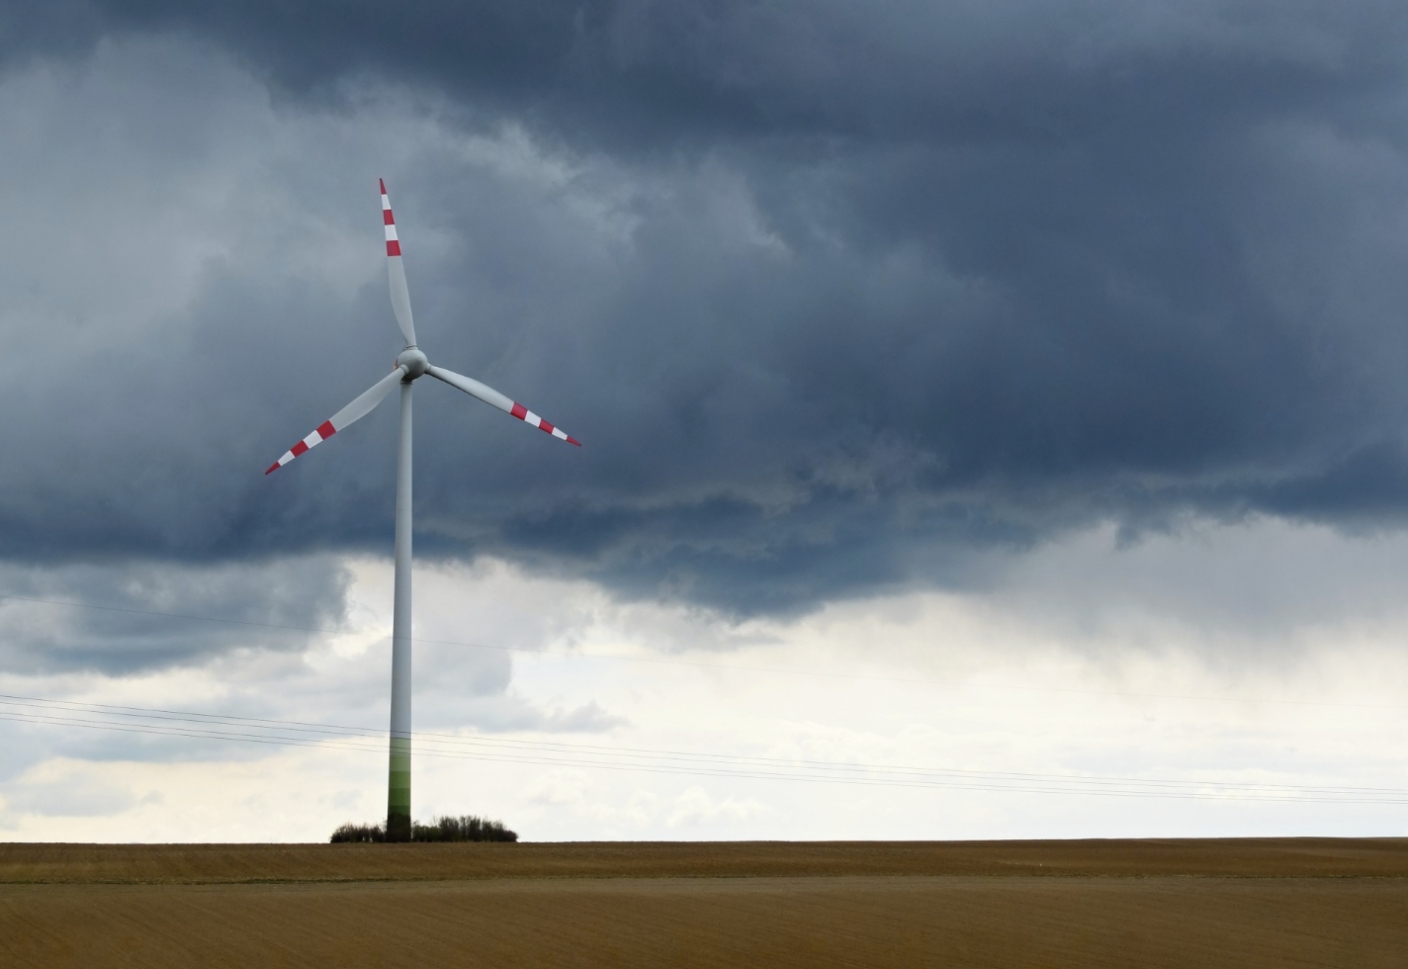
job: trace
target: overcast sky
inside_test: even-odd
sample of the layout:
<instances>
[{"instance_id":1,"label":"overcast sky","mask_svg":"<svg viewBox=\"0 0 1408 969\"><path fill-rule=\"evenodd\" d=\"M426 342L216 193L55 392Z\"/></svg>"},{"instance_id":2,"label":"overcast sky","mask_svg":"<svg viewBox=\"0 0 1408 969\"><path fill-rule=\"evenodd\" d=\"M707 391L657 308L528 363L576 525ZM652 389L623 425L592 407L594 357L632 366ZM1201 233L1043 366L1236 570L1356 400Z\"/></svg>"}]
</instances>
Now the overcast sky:
<instances>
[{"instance_id":1,"label":"overcast sky","mask_svg":"<svg viewBox=\"0 0 1408 969\"><path fill-rule=\"evenodd\" d=\"M384 177L396 210L421 346L433 362L496 386L584 442L571 449L441 385L417 384L418 727L525 744L565 743L576 758L419 762L417 811L494 809L535 837L915 836L1403 831L1397 813L1377 806L1164 799L835 785L723 773L619 770L631 749L1020 773L1408 789L1390 740L1404 720L1408 582L1408 326L1408 14L1391 2L790 0L713 2L103 3L0 4L0 340L0 693L377 728L385 719L395 421L391 405L267 479L269 462L384 374L401 346L388 301L376 182ZM320 838L331 823L382 811L384 764L365 750L290 748L8 720L0 732L0 838ZM268 805L317 775L298 807Z\"/></svg>"}]
</instances>

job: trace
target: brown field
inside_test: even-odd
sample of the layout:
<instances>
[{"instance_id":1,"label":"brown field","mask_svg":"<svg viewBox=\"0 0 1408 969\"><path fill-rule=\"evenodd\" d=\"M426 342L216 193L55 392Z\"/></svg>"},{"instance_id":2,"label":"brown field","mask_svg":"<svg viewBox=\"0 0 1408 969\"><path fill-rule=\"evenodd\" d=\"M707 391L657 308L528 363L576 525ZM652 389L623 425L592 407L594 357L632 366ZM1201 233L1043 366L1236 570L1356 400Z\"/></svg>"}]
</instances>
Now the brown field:
<instances>
[{"instance_id":1,"label":"brown field","mask_svg":"<svg viewBox=\"0 0 1408 969\"><path fill-rule=\"evenodd\" d=\"M1408 839L1269 839L1261 840L936 843L488 844L358 845L0 845L0 967L202 966L415 967L1061 966L1236 967L1285 966L1408 967Z\"/></svg>"}]
</instances>

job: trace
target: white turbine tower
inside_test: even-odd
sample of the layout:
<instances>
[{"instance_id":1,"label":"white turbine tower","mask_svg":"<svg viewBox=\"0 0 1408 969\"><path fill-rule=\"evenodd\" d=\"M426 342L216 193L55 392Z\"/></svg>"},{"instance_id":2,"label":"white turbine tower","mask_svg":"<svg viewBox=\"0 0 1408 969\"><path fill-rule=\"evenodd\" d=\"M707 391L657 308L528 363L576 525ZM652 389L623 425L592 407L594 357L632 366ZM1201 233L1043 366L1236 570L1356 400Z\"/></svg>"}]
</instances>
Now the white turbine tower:
<instances>
[{"instance_id":1,"label":"white turbine tower","mask_svg":"<svg viewBox=\"0 0 1408 969\"><path fill-rule=\"evenodd\" d=\"M411 765L412 528L412 382L427 374L571 444L580 446L579 442L504 395L478 381L432 365L417 344L399 240L385 185L380 181L392 306L406 344L392 371L289 450L265 472L266 476L369 413L399 384L400 388L400 420L395 517L393 643L387 831L388 840L409 840L411 833L410 771Z\"/></svg>"}]
</instances>

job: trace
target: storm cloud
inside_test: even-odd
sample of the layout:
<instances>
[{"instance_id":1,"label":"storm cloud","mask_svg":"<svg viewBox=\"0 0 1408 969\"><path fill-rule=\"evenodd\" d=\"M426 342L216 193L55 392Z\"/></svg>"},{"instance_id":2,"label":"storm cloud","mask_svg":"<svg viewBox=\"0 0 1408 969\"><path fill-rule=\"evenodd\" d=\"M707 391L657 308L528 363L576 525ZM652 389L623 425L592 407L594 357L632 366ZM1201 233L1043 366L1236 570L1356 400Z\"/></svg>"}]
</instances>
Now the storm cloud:
<instances>
[{"instance_id":1,"label":"storm cloud","mask_svg":"<svg viewBox=\"0 0 1408 969\"><path fill-rule=\"evenodd\" d=\"M297 464L263 479L270 460L383 374L399 347L385 295L374 184L384 174L396 203L422 344L435 363L481 378L571 431L586 447L569 450L439 386L417 386L417 551L446 558L503 557L549 573L594 578L623 595L682 599L738 615L790 611L883 588L980 582L991 555L1106 521L1135 533L1196 517L1281 516L1364 530L1401 526L1408 487L1404 441L1408 79L1399 63L1408 14L1388 3L832 3L59 4L6 10L1 109L8 167L0 325L11 348L0 366L0 555L17 564L108 560L214 563L390 549L394 415L388 406Z\"/></svg>"}]
</instances>

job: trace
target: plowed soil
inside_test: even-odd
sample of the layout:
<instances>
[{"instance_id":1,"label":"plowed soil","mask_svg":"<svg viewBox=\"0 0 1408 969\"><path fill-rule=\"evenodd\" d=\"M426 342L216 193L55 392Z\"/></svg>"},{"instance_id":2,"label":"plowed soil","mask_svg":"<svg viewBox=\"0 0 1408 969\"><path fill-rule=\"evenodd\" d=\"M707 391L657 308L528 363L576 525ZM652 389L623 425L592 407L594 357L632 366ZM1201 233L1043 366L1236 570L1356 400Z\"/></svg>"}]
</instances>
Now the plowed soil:
<instances>
[{"instance_id":1,"label":"plowed soil","mask_svg":"<svg viewBox=\"0 0 1408 969\"><path fill-rule=\"evenodd\" d=\"M1408 840L1269 839L1265 840L936 843L492 844L448 845L0 845L0 965L7 967L122 966L494 967L955 966L965 967L1408 966Z\"/></svg>"}]
</instances>

